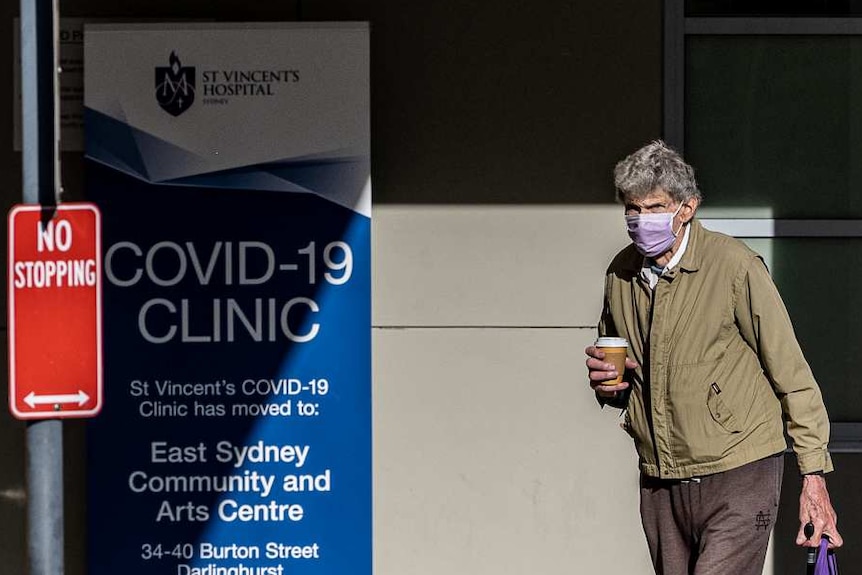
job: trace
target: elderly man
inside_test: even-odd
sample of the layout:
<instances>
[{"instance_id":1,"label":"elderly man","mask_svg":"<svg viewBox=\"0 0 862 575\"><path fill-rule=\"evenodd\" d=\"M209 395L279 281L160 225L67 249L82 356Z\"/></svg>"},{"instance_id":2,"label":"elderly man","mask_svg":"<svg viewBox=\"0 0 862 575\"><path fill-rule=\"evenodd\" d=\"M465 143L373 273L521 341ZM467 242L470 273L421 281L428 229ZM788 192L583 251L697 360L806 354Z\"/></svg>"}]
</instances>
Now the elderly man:
<instances>
[{"instance_id":1,"label":"elderly man","mask_svg":"<svg viewBox=\"0 0 862 575\"><path fill-rule=\"evenodd\" d=\"M633 242L613 259L606 274L604 304L598 335L625 337L629 343L624 382L617 384L607 383L618 375L612 363L606 363L604 353L591 345L586 350L590 383L600 403L625 409L624 428L632 435L639 458L641 517L655 571L660 575L761 575L771 528L777 513L786 444L782 427L785 420L804 482L800 499L798 545L816 545L824 534L835 548L842 544L823 475L833 470L827 447L830 425L818 386L796 340L788 314L761 258L738 240L703 228L694 216L701 200L692 168L662 141L655 141L617 163L614 173L618 199L624 204L626 227ZM802 530L809 521L814 525L814 535L807 540Z\"/></svg>"}]
</instances>

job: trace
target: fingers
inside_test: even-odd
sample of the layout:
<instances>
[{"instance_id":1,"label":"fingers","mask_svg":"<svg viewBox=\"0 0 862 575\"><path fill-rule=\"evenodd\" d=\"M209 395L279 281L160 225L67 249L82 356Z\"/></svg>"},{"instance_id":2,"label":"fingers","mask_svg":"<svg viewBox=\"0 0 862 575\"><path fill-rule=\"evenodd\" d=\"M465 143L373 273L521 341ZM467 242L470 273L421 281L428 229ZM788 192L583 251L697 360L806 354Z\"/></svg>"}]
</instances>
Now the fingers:
<instances>
[{"instance_id":1,"label":"fingers","mask_svg":"<svg viewBox=\"0 0 862 575\"><path fill-rule=\"evenodd\" d=\"M829 531L825 532L825 533L829 539L829 548L834 549L843 546L844 541L837 529L836 527L833 533Z\"/></svg>"},{"instance_id":2,"label":"fingers","mask_svg":"<svg viewBox=\"0 0 862 575\"><path fill-rule=\"evenodd\" d=\"M814 539L810 537L806 537L804 532L805 524L806 523L802 523L798 531L797 536L795 541L796 545L800 546L809 547L814 546Z\"/></svg>"},{"instance_id":3,"label":"fingers","mask_svg":"<svg viewBox=\"0 0 862 575\"><path fill-rule=\"evenodd\" d=\"M601 383L609 380L613 380L617 378L619 374L613 365L599 364L595 366L588 366L589 371L588 375L591 385L595 383Z\"/></svg>"},{"instance_id":4,"label":"fingers","mask_svg":"<svg viewBox=\"0 0 862 575\"><path fill-rule=\"evenodd\" d=\"M800 522L800 527L797 534L796 541L795 541L797 545L805 547L818 547L823 531L823 524L818 528L817 524L813 521L810 522L814 527L814 528L810 537L805 534L805 527L809 522L809 521Z\"/></svg>"},{"instance_id":5,"label":"fingers","mask_svg":"<svg viewBox=\"0 0 862 575\"><path fill-rule=\"evenodd\" d=\"M604 359L604 352L592 345L589 345L585 350L586 355L599 359Z\"/></svg>"},{"instance_id":6,"label":"fingers","mask_svg":"<svg viewBox=\"0 0 862 575\"><path fill-rule=\"evenodd\" d=\"M603 361L605 357L605 353L594 346L590 346L585 349L585 352L588 357L585 363L589 371L589 379L593 382L600 382L615 379L619 374L614 364ZM625 365L626 369L634 369L638 367L638 363L627 357L625 361Z\"/></svg>"},{"instance_id":7,"label":"fingers","mask_svg":"<svg viewBox=\"0 0 862 575\"><path fill-rule=\"evenodd\" d=\"M585 363L588 370L588 376L591 387L599 396L609 398L615 397L617 393L626 389L631 385L627 382L614 382L620 375L615 365L604 361L606 353L592 345L586 348L585 352L588 357ZM625 364L626 369L635 369L639 365L631 359L627 358Z\"/></svg>"},{"instance_id":8,"label":"fingers","mask_svg":"<svg viewBox=\"0 0 862 575\"><path fill-rule=\"evenodd\" d=\"M830 509L826 511L824 518L817 517L813 522L815 525L815 533L811 539L819 543L821 537L827 537L829 541L828 548L837 548L843 546L843 539L837 528L837 518L834 511Z\"/></svg>"},{"instance_id":9,"label":"fingers","mask_svg":"<svg viewBox=\"0 0 862 575\"><path fill-rule=\"evenodd\" d=\"M843 546L843 539L837 528L837 515L830 500L824 477L816 475L806 475L803 480L803 488L800 497L800 510L799 517L801 526L796 539L796 544L808 547L818 546L823 535L829 539L829 548L835 548ZM810 538L806 538L804 532L804 525L809 522L815 527Z\"/></svg>"},{"instance_id":10,"label":"fingers","mask_svg":"<svg viewBox=\"0 0 862 575\"><path fill-rule=\"evenodd\" d=\"M588 375L591 382L598 382L615 379L619 375L614 365L603 361L604 357L604 352L593 347L589 347L585 350L588 356L586 363L588 370Z\"/></svg>"},{"instance_id":11,"label":"fingers","mask_svg":"<svg viewBox=\"0 0 862 575\"><path fill-rule=\"evenodd\" d=\"M814 532L810 538L806 538L804 531L804 527L807 522L801 523L796 539L796 544L805 547L818 547L822 537L826 536L829 542L829 549L841 547L844 543L843 538L837 528L837 526L833 521L826 522L818 520L812 520L811 522L814 526Z\"/></svg>"},{"instance_id":12,"label":"fingers","mask_svg":"<svg viewBox=\"0 0 862 575\"><path fill-rule=\"evenodd\" d=\"M605 397L614 397L617 392L627 389L629 387L629 383L625 382L618 383L620 384L604 385L597 383L591 383L591 387L595 390L598 395Z\"/></svg>"}]
</instances>

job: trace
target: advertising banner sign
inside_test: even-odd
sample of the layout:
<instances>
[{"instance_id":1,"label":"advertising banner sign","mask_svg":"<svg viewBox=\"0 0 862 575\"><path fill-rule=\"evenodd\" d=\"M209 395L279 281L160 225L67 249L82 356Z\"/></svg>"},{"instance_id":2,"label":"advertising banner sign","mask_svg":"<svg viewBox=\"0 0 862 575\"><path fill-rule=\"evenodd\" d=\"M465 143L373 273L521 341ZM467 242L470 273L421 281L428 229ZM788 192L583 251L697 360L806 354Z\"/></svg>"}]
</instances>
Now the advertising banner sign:
<instances>
[{"instance_id":1,"label":"advertising banner sign","mask_svg":"<svg viewBox=\"0 0 862 575\"><path fill-rule=\"evenodd\" d=\"M90 575L196 575L369 574L371 570L371 451L369 65L367 24L93 25L85 32L85 118L88 197L103 213L105 405L100 416L88 423L89 571Z\"/></svg>"}]
</instances>

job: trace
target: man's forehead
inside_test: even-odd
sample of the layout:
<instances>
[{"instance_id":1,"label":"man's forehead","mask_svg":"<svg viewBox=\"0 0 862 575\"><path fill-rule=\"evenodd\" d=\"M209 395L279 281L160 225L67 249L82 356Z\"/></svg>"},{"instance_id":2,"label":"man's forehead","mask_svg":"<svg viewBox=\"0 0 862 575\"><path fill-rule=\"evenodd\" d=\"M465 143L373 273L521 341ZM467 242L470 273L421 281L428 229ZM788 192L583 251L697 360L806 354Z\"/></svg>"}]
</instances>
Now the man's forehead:
<instances>
[{"instance_id":1,"label":"man's forehead","mask_svg":"<svg viewBox=\"0 0 862 575\"><path fill-rule=\"evenodd\" d=\"M669 204L673 203L673 200L667 192L660 188L657 188L647 194L636 198L627 198L625 203L632 205L641 206L645 206L659 204Z\"/></svg>"}]
</instances>

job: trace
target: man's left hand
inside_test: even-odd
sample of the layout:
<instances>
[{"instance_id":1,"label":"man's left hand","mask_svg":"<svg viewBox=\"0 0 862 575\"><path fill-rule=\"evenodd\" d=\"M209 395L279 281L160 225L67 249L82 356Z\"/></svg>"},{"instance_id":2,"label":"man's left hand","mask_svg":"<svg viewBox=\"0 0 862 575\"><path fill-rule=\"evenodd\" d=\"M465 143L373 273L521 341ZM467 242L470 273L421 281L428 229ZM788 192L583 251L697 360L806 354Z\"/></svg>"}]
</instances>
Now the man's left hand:
<instances>
[{"instance_id":1,"label":"man's left hand","mask_svg":"<svg viewBox=\"0 0 862 575\"><path fill-rule=\"evenodd\" d=\"M796 541L797 545L808 547L816 547L820 545L821 535L827 536L829 540L829 548L837 548L843 546L843 539L837 529L837 515L831 503L827 489L825 479L822 475L804 475L802 490L800 497L800 509L799 514L800 526ZM814 532L810 539L806 539L804 532L804 526L810 522L814 525Z\"/></svg>"}]
</instances>

